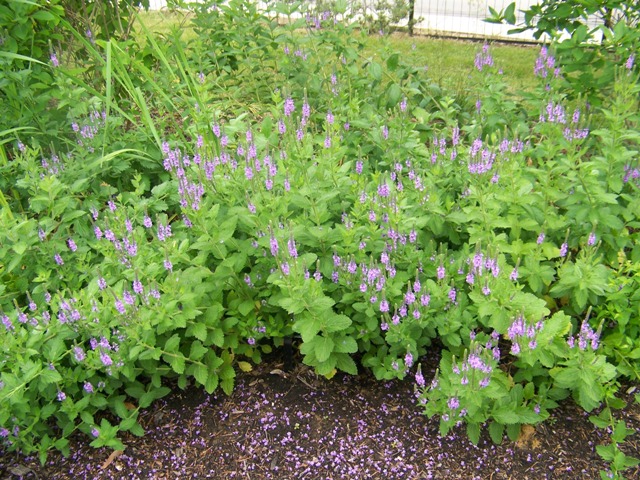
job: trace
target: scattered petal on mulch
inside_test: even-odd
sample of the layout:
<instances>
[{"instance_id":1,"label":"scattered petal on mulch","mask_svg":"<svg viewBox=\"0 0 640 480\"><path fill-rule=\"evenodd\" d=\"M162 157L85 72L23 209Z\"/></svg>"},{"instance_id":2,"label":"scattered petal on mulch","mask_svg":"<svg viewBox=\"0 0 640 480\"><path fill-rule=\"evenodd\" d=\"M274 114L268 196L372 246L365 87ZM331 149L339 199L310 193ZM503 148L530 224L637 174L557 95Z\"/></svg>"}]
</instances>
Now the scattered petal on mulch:
<instances>
[{"instance_id":1,"label":"scattered petal on mulch","mask_svg":"<svg viewBox=\"0 0 640 480\"><path fill-rule=\"evenodd\" d=\"M544 425L525 426L518 442L504 441L502 445L494 445L485 434L477 447L467 440L462 429L445 438L438 437L438 420L425 418L417 409L411 381L378 382L369 376L338 376L329 382L303 366L284 374L281 364L272 362L240 375L233 395L228 397L221 393L210 395L194 387L173 393L140 415L147 434L141 438L125 435L126 450L119 454L103 449L93 450L83 436L72 439L72 456L65 458L53 452L44 468L34 459L6 453L0 458L0 480L21 478L64 479L175 479L196 478L229 479L518 479L595 479L606 466L595 452L596 445L608 442L607 433L592 426L586 413L570 402L563 404ZM629 406L618 414L630 428L640 429L640 408L629 395ZM638 440L634 434L624 446L628 454L640 456ZM628 478L640 478L640 468L628 472Z\"/></svg>"}]
</instances>

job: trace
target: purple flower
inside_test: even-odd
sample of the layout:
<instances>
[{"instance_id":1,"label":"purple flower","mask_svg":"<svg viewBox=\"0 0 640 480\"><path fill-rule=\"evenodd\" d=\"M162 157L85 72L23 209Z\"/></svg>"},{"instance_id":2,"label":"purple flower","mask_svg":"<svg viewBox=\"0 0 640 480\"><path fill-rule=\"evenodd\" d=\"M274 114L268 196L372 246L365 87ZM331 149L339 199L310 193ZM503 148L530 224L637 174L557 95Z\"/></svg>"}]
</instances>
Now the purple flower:
<instances>
[{"instance_id":1,"label":"purple flower","mask_svg":"<svg viewBox=\"0 0 640 480\"><path fill-rule=\"evenodd\" d=\"M77 346L73 348L74 353L74 357L76 361L81 362L86 358L86 355L82 347Z\"/></svg>"},{"instance_id":2,"label":"purple flower","mask_svg":"<svg viewBox=\"0 0 640 480\"><path fill-rule=\"evenodd\" d=\"M631 54L628 58L625 64L625 68L628 70L632 70L635 60L635 54Z\"/></svg>"},{"instance_id":3,"label":"purple flower","mask_svg":"<svg viewBox=\"0 0 640 480\"><path fill-rule=\"evenodd\" d=\"M538 243L536 244L542 244L544 241L545 237L545 233L543 232L541 232L538 237L536 242Z\"/></svg>"},{"instance_id":4,"label":"purple flower","mask_svg":"<svg viewBox=\"0 0 640 480\"><path fill-rule=\"evenodd\" d=\"M412 354L410 352L406 352L408 353L405 356L405 364L407 368L410 368L413 364L414 359Z\"/></svg>"},{"instance_id":5,"label":"purple flower","mask_svg":"<svg viewBox=\"0 0 640 480\"><path fill-rule=\"evenodd\" d=\"M588 238L587 246L591 246L595 245L596 241L596 236L594 232L591 232Z\"/></svg>"},{"instance_id":6,"label":"purple flower","mask_svg":"<svg viewBox=\"0 0 640 480\"><path fill-rule=\"evenodd\" d=\"M116 309L120 314L124 314L126 313L126 309L124 305L120 299L118 298L116 298L115 302L114 300L114 305Z\"/></svg>"},{"instance_id":7,"label":"purple flower","mask_svg":"<svg viewBox=\"0 0 640 480\"><path fill-rule=\"evenodd\" d=\"M255 339L252 337L251 337L247 339L247 343L250 345L255 345Z\"/></svg>"},{"instance_id":8,"label":"purple flower","mask_svg":"<svg viewBox=\"0 0 640 480\"><path fill-rule=\"evenodd\" d=\"M412 304L415 302L416 298L413 292L412 291L408 291L405 295L404 300L407 305L411 305Z\"/></svg>"},{"instance_id":9,"label":"purple flower","mask_svg":"<svg viewBox=\"0 0 640 480\"><path fill-rule=\"evenodd\" d=\"M437 278L440 280L444 279L446 271L443 265L439 265L437 269Z\"/></svg>"},{"instance_id":10,"label":"purple flower","mask_svg":"<svg viewBox=\"0 0 640 480\"><path fill-rule=\"evenodd\" d=\"M147 215L146 214L143 220L143 224L145 228L151 228L153 224L151 218Z\"/></svg>"},{"instance_id":11,"label":"purple flower","mask_svg":"<svg viewBox=\"0 0 640 480\"><path fill-rule=\"evenodd\" d=\"M91 431L91 434L94 438L98 438L100 433L98 429L94 427Z\"/></svg>"},{"instance_id":12,"label":"purple flower","mask_svg":"<svg viewBox=\"0 0 640 480\"><path fill-rule=\"evenodd\" d=\"M561 246L560 251L559 253L560 257L564 257L567 255L568 251L568 245L565 241Z\"/></svg>"},{"instance_id":13,"label":"purple flower","mask_svg":"<svg viewBox=\"0 0 640 480\"><path fill-rule=\"evenodd\" d=\"M362 172L363 168L363 162L360 160L359 159L356 163L356 172L359 176Z\"/></svg>"},{"instance_id":14,"label":"purple flower","mask_svg":"<svg viewBox=\"0 0 640 480\"><path fill-rule=\"evenodd\" d=\"M270 241L270 250L273 257L277 256L279 249L279 247L277 239L273 236L271 236Z\"/></svg>"},{"instance_id":15,"label":"purple flower","mask_svg":"<svg viewBox=\"0 0 640 480\"><path fill-rule=\"evenodd\" d=\"M104 290L107 286L107 284L106 280L102 277L101 276L98 280L98 285L100 290Z\"/></svg>"},{"instance_id":16,"label":"purple flower","mask_svg":"<svg viewBox=\"0 0 640 480\"><path fill-rule=\"evenodd\" d=\"M295 105L293 99L290 97L285 100L284 107L284 115L288 117L295 111Z\"/></svg>"},{"instance_id":17,"label":"purple flower","mask_svg":"<svg viewBox=\"0 0 640 480\"><path fill-rule=\"evenodd\" d=\"M385 182L378 186L378 188L377 192L380 197L388 197L390 193L389 187L387 183Z\"/></svg>"},{"instance_id":18,"label":"purple flower","mask_svg":"<svg viewBox=\"0 0 640 480\"><path fill-rule=\"evenodd\" d=\"M57 57L55 53L51 53L50 58L53 67L59 67L59 62Z\"/></svg>"},{"instance_id":19,"label":"purple flower","mask_svg":"<svg viewBox=\"0 0 640 480\"><path fill-rule=\"evenodd\" d=\"M12 323L10 318L6 315L2 315L1 319L7 331L11 331L15 329L14 328L13 323Z\"/></svg>"},{"instance_id":20,"label":"purple flower","mask_svg":"<svg viewBox=\"0 0 640 480\"><path fill-rule=\"evenodd\" d=\"M386 299L382 299L384 300L381 300L379 308L380 308L380 312L385 313L389 311L389 304L387 300Z\"/></svg>"},{"instance_id":21,"label":"purple flower","mask_svg":"<svg viewBox=\"0 0 640 480\"><path fill-rule=\"evenodd\" d=\"M429 305L430 301L430 296L429 294L425 294L421 296L420 300L421 304L423 307L427 307Z\"/></svg>"},{"instance_id":22,"label":"purple flower","mask_svg":"<svg viewBox=\"0 0 640 480\"><path fill-rule=\"evenodd\" d=\"M173 266L171 261L168 258L164 260L164 268L169 271L172 272Z\"/></svg>"},{"instance_id":23,"label":"purple flower","mask_svg":"<svg viewBox=\"0 0 640 480\"><path fill-rule=\"evenodd\" d=\"M517 267L514 267L514 268L511 273L509 278L510 278L511 281L517 281L519 274Z\"/></svg>"},{"instance_id":24,"label":"purple flower","mask_svg":"<svg viewBox=\"0 0 640 480\"><path fill-rule=\"evenodd\" d=\"M57 396L57 400L61 402L65 400L66 398L66 394L62 391L58 391Z\"/></svg>"},{"instance_id":25,"label":"purple flower","mask_svg":"<svg viewBox=\"0 0 640 480\"><path fill-rule=\"evenodd\" d=\"M326 120L329 125L332 125L334 122L334 117L330 110L329 110L326 116Z\"/></svg>"},{"instance_id":26,"label":"purple flower","mask_svg":"<svg viewBox=\"0 0 640 480\"><path fill-rule=\"evenodd\" d=\"M111 358L106 352L102 351L101 351L100 356L101 363L106 367L112 366L113 362Z\"/></svg>"},{"instance_id":27,"label":"purple flower","mask_svg":"<svg viewBox=\"0 0 640 480\"><path fill-rule=\"evenodd\" d=\"M454 410L460 407L459 401L457 397L451 397L448 401L448 407L453 410Z\"/></svg>"},{"instance_id":28,"label":"purple flower","mask_svg":"<svg viewBox=\"0 0 640 480\"><path fill-rule=\"evenodd\" d=\"M457 293L455 287L453 287L449 290L448 297L452 304L453 302L455 305L456 301Z\"/></svg>"},{"instance_id":29,"label":"purple flower","mask_svg":"<svg viewBox=\"0 0 640 480\"><path fill-rule=\"evenodd\" d=\"M62 258L59 253L57 253L54 255L54 259L57 264L61 266L62 265L64 265L64 262Z\"/></svg>"},{"instance_id":30,"label":"purple flower","mask_svg":"<svg viewBox=\"0 0 640 480\"><path fill-rule=\"evenodd\" d=\"M88 393L93 393L94 391L93 385L89 382L85 382L83 386L83 389Z\"/></svg>"},{"instance_id":31,"label":"purple flower","mask_svg":"<svg viewBox=\"0 0 640 480\"><path fill-rule=\"evenodd\" d=\"M283 262L281 265L281 269L283 274L287 277L290 273L290 268L288 263L287 262Z\"/></svg>"},{"instance_id":32,"label":"purple flower","mask_svg":"<svg viewBox=\"0 0 640 480\"><path fill-rule=\"evenodd\" d=\"M72 238L69 238L67 241L68 248L73 252L74 252L77 250L77 246L75 242Z\"/></svg>"},{"instance_id":33,"label":"purple flower","mask_svg":"<svg viewBox=\"0 0 640 480\"><path fill-rule=\"evenodd\" d=\"M126 289L123 293L123 299L125 303L129 305L133 305L135 303L135 299L131 293L127 290Z\"/></svg>"},{"instance_id":34,"label":"purple flower","mask_svg":"<svg viewBox=\"0 0 640 480\"><path fill-rule=\"evenodd\" d=\"M418 370L415 375L415 379L418 386L422 388L426 385L426 383L422 373L420 367L418 367Z\"/></svg>"}]
</instances>

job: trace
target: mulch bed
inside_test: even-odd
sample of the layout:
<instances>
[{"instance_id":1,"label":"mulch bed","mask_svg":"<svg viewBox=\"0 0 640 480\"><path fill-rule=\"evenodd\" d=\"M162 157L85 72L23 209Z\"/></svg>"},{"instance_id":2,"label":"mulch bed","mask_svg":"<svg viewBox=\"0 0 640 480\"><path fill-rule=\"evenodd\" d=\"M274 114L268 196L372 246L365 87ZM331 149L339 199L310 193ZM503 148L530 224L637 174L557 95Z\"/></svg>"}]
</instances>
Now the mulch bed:
<instances>
[{"instance_id":1,"label":"mulch bed","mask_svg":"<svg viewBox=\"0 0 640 480\"><path fill-rule=\"evenodd\" d=\"M425 418L418 410L411 381L378 382L366 373L356 377L338 375L331 381L318 377L309 368L298 366L286 374L279 359L271 359L250 372L239 374L236 388L230 398L220 392L210 395L195 387L175 391L141 414L140 421L146 432L144 437L122 436L127 449L123 453L91 448L83 436L72 439L72 453L67 459L53 451L44 467L36 459L7 453L0 455L0 479L176 479L195 478L260 480L265 479L497 479L596 479L606 466L595 451L596 445L609 442L607 434L593 425L584 411L571 402L563 403L544 424L525 428L518 443L506 440L500 445L494 445L485 433L476 447L467 440L463 428L444 438L438 437L438 420ZM617 414L631 428L640 429L640 405L634 402L628 386L621 389L629 405ZM640 457L640 445L636 434L626 440L625 453ZM626 472L628 478L640 478L640 468Z\"/></svg>"}]
</instances>

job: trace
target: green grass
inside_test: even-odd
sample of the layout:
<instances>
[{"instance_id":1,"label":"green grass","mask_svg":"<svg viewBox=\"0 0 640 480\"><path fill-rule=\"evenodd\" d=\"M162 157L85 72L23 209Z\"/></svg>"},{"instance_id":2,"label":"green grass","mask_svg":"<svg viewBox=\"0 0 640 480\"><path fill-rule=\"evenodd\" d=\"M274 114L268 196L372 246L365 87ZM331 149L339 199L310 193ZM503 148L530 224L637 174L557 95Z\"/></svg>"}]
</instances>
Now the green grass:
<instances>
[{"instance_id":1,"label":"green grass","mask_svg":"<svg viewBox=\"0 0 640 480\"><path fill-rule=\"evenodd\" d=\"M439 39L423 36L417 36L411 37L405 34L395 34L390 37L391 46L394 50L399 52L404 59L417 66L422 66L426 68L429 75L436 83L462 93L468 83L470 74L475 70L474 61L476 53L481 49L481 44L476 41L471 41L447 39ZM496 65L503 69L505 81L509 84L511 91L530 90L538 83L532 74L534 62L539 50L536 46L524 46L496 43L491 46ZM370 55L374 54L380 40L373 36L369 40Z\"/></svg>"},{"instance_id":2,"label":"green grass","mask_svg":"<svg viewBox=\"0 0 640 480\"><path fill-rule=\"evenodd\" d=\"M469 82L469 77L474 69L474 59L482 44L476 41L447 39L440 39L424 36L411 36L397 32L389 37L389 44L391 49L400 53L403 58L417 66L424 67L434 82L459 93L464 93ZM539 47L493 43L492 49L496 65L503 69L504 77L512 92L533 89L538 83L532 73ZM182 33L182 38L188 40L196 37L190 25L191 14L186 12L150 11L140 13L139 18L151 32L167 35L177 27ZM380 38L376 35L371 35L368 39L365 56L376 57L380 47ZM136 31L141 32L139 26Z\"/></svg>"}]
</instances>

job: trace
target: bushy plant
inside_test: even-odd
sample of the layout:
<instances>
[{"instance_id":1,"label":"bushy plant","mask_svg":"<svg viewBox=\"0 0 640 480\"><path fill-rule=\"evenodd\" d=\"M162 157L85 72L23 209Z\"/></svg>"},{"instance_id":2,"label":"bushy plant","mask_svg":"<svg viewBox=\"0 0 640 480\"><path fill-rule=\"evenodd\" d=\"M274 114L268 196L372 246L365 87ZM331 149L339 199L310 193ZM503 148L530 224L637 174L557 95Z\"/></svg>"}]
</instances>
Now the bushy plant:
<instances>
[{"instance_id":1,"label":"bushy plant","mask_svg":"<svg viewBox=\"0 0 640 480\"><path fill-rule=\"evenodd\" d=\"M541 77L539 90L520 104L510 94L488 45L478 51L469 99L457 98L433 86L426 75L383 44L378 58L366 58L354 25L343 22L343 10L281 26L241 1L218 8L208 4L195 19L195 37L188 48L178 32L171 32L172 46L164 46L142 26L146 54L130 56L121 41L83 41L92 68L98 66L104 88L63 66L52 72L63 99L77 98L58 146L41 146L22 131L3 132L10 154L2 166L0 303L7 359L0 363L0 433L6 448L45 455L51 446L66 451L69 435L78 430L92 437L92 445L123 449L118 431L142 434L137 414L154 400L190 383L231 393L237 368L246 370L292 335L304 362L326 377L368 369L379 379L406 378L435 347L443 350L439 373L429 387L419 370L416 376L426 415L439 415L442 435L462 422L475 442L486 424L494 441L517 436L521 425L544 421L558 402L570 396L588 412L613 399L618 375L637 375L637 300L633 294L637 269L637 79L632 63L617 66L618 82L608 103L598 108L568 98L550 79L556 75L553 53L543 48L534 72ZM220 37L208 23L224 27L237 23L236 37ZM280 5L279 11L294 14L297 6Z\"/></svg>"}]
</instances>

